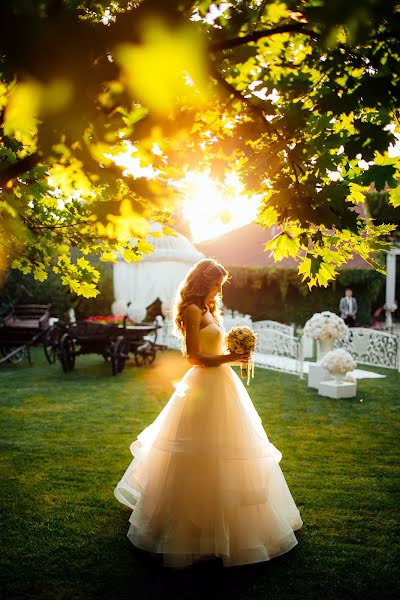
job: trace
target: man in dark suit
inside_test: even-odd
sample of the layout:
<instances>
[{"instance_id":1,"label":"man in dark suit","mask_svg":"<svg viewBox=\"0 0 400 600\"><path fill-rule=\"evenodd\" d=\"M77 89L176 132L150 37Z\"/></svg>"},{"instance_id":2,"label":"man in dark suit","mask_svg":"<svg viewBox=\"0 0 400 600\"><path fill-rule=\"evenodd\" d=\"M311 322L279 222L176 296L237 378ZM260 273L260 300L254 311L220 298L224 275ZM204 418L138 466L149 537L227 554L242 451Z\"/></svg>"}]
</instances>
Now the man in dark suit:
<instances>
[{"instance_id":1,"label":"man in dark suit","mask_svg":"<svg viewBox=\"0 0 400 600\"><path fill-rule=\"evenodd\" d=\"M352 288L346 288L345 292L345 296L340 299L339 309L342 317L347 325L354 328L358 307L356 298L352 296Z\"/></svg>"}]
</instances>

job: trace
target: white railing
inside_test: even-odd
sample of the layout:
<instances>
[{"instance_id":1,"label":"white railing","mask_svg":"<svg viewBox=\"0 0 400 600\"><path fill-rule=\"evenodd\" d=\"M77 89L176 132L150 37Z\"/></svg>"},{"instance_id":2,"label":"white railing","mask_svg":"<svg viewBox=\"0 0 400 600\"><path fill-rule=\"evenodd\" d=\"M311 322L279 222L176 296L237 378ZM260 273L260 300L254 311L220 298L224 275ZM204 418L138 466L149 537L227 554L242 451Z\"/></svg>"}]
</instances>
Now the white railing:
<instances>
[{"instance_id":1,"label":"white railing","mask_svg":"<svg viewBox=\"0 0 400 600\"><path fill-rule=\"evenodd\" d=\"M225 314L223 320L224 327L227 332L232 326L247 325L257 333L257 351L252 355L256 366L296 374L303 378L303 360L313 354L313 340L304 336L298 337L294 336L294 326L267 320L252 323L249 315L236 314L233 316ZM358 364L396 369L400 372L400 335L374 329L353 327L349 328L350 335L348 340L335 340L334 348L342 347L349 351ZM172 334L173 326L172 321L164 320L162 330L159 330L157 341L171 348L181 350L181 341Z\"/></svg>"},{"instance_id":2,"label":"white railing","mask_svg":"<svg viewBox=\"0 0 400 600\"><path fill-rule=\"evenodd\" d=\"M259 367L295 374L302 378L303 376L303 356L302 339L294 336L294 326L266 320L252 323L250 315L237 314L233 315L225 314L223 318L223 326L227 332L234 326L246 325L253 328L257 335L257 351L253 353L254 364ZM173 328L172 321L164 320L162 330L159 331L159 335L157 341L168 346L169 348L181 350L181 341L172 334Z\"/></svg>"},{"instance_id":3,"label":"white railing","mask_svg":"<svg viewBox=\"0 0 400 600\"><path fill-rule=\"evenodd\" d=\"M334 348L343 348L347 350L359 364L395 369L400 372L400 336L375 329L354 327L349 329L350 334L348 340L335 340Z\"/></svg>"},{"instance_id":4,"label":"white railing","mask_svg":"<svg viewBox=\"0 0 400 600\"><path fill-rule=\"evenodd\" d=\"M270 320L260 320L262 321L257 321L252 324L253 330L256 332L266 329L272 329L290 336L294 336L294 325L288 325L278 322Z\"/></svg>"},{"instance_id":5,"label":"white railing","mask_svg":"<svg viewBox=\"0 0 400 600\"><path fill-rule=\"evenodd\" d=\"M223 326L228 333L232 327L241 326L247 326L254 329L254 323L253 323L250 315L245 315L235 312L231 315L229 312L225 312L223 316Z\"/></svg>"},{"instance_id":6,"label":"white railing","mask_svg":"<svg viewBox=\"0 0 400 600\"><path fill-rule=\"evenodd\" d=\"M303 379L303 360L302 343L301 339L274 329L266 327L257 331L257 350L253 355L255 365L261 367L296 374Z\"/></svg>"}]
</instances>

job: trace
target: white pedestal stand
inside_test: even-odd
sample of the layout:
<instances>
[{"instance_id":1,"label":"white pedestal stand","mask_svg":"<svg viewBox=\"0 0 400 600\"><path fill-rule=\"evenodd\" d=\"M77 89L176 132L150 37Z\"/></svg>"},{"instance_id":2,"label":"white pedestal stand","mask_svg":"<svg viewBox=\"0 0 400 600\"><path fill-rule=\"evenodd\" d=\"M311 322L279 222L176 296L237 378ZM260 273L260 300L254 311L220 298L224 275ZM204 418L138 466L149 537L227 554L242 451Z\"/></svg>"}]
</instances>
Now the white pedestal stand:
<instances>
[{"instance_id":1,"label":"white pedestal stand","mask_svg":"<svg viewBox=\"0 0 400 600\"><path fill-rule=\"evenodd\" d=\"M336 399L345 398L351 398L356 396L356 383L341 381L331 380L329 381L320 381L318 388L318 392L320 395Z\"/></svg>"},{"instance_id":2,"label":"white pedestal stand","mask_svg":"<svg viewBox=\"0 0 400 600\"><path fill-rule=\"evenodd\" d=\"M311 387L317 389L321 381L326 381L333 380L333 376L329 372L328 370L321 366L317 363L309 363L308 380L308 387Z\"/></svg>"}]
</instances>

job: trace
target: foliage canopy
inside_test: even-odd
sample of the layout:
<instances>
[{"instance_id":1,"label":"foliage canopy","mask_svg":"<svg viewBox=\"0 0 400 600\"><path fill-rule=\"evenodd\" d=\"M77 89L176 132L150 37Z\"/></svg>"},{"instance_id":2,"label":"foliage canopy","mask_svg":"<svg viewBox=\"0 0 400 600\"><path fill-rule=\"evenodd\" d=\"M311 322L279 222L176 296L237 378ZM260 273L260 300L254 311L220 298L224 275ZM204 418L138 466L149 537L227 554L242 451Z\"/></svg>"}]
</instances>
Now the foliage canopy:
<instances>
[{"instance_id":1,"label":"foliage canopy","mask_svg":"<svg viewBox=\"0 0 400 600\"><path fill-rule=\"evenodd\" d=\"M98 272L84 256L95 252L104 261L115 260L115 251L132 262L153 249L145 240L152 220L168 225L179 200L179 184L189 170L209 169L213 177L222 181L230 171L238 174L249 192L261 195L258 222L265 227L278 225L278 235L266 246L276 257L301 256L299 273L308 286L326 286L337 274L337 269L356 252L382 272L376 254L389 247L395 225L361 216L354 206L362 201L373 182L378 191L387 187L390 205L400 205L400 160L391 149L399 132L400 76L399 63L400 4L395 0L285 0L238 0L217 5L210 1L148 0L136 1L2 0L0 28L0 269L10 265L43 281L50 267L72 291L87 297L97 296ZM70 248L78 248L81 257L74 261Z\"/></svg>"}]
</instances>

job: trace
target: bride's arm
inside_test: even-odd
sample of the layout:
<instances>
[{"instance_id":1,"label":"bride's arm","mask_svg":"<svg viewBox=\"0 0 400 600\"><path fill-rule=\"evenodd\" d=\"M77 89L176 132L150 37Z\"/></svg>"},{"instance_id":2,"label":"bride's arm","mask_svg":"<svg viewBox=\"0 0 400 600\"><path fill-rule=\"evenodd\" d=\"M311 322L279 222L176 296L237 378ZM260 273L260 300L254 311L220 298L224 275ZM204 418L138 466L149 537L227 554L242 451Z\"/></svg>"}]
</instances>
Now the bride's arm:
<instances>
[{"instance_id":1,"label":"bride's arm","mask_svg":"<svg viewBox=\"0 0 400 600\"><path fill-rule=\"evenodd\" d=\"M191 305L186 308L184 316L186 336L186 346L187 358L190 363L194 365L206 366L210 367L215 366L219 366L226 363L237 363L239 359L239 355L232 352L227 354L215 355L200 352L200 337L199 333L200 329L201 312L200 308L194 305ZM241 360L244 362L249 358L244 356L240 356Z\"/></svg>"}]
</instances>

